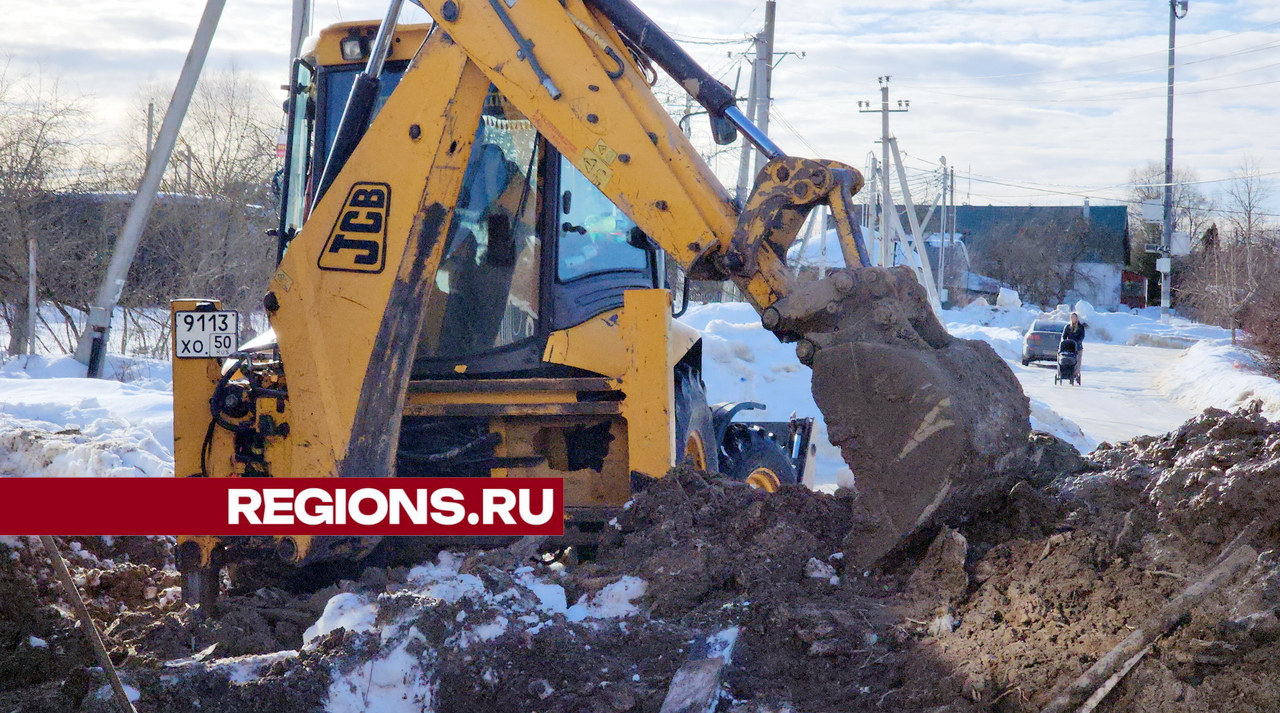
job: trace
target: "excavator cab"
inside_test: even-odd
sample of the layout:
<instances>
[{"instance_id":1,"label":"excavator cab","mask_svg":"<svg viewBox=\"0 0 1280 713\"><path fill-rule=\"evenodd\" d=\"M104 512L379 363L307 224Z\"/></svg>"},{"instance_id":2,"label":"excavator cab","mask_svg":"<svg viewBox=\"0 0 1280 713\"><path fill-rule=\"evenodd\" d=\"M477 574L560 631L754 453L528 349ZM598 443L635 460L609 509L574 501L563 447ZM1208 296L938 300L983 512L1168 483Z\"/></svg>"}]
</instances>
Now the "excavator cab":
<instances>
[{"instance_id":1,"label":"excavator cab","mask_svg":"<svg viewBox=\"0 0 1280 713\"><path fill-rule=\"evenodd\" d=\"M411 376L415 381L456 381L450 388L464 390L463 381L478 390L520 379L594 379L620 371L606 356L617 336L611 329L621 320L626 291L668 288L664 251L566 157L562 155L496 87L489 85L439 266L430 289ZM667 326L678 351L673 369L674 458L704 468L740 471L750 485L771 490L796 481L813 466L812 419L733 425L737 413L762 404L706 404L701 377L701 346L696 332L674 321ZM328 163L357 73L363 71L378 25L351 21L326 28L304 48L304 58L295 65L281 210L281 255L301 225L306 206L313 204L322 167ZM397 447L396 473L427 476L487 476L495 465L536 462L537 455L497 457L491 422L482 417L416 415L406 410ZM597 463L624 431L582 421L546 434L544 427L505 436L504 441L564 444L563 464ZM432 25L397 26L370 119L375 118L402 78L410 60L432 30ZM577 332L591 331L601 363L557 361L566 339L578 344ZM618 487L613 498L590 497L590 504L616 505L626 488ZM751 463L730 457L742 452L744 438L756 453ZM467 454L461 459L422 458L459 448ZM596 393L591 399L621 399L623 395ZM759 452L769 451L768 468L761 469ZM508 418L504 426L519 429L519 422ZM729 434L729 453L718 445Z\"/></svg>"}]
</instances>

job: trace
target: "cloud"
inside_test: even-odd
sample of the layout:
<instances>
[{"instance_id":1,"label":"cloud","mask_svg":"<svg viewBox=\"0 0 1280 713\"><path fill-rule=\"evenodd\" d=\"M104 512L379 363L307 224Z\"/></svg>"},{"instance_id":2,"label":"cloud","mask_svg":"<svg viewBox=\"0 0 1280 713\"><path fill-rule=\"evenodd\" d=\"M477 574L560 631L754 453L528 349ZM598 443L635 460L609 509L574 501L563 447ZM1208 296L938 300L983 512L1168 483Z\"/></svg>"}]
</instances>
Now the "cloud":
<instances>
[{"instance_id":1,"label":"cloud","mask_svg":"<svg viewBox=\"0 0 1280 713\"><path fill-rule=\"evenodd\" d=\"M1126 180L1130 169L1163 157L1167 5L1126 0L871 0L860 1L786 0L778 5L777 50L806 54L784 58L773 75L777 118L771 128L783 148L863 165L868 152L878 153L879 115L858 113L858 100L879 102L878 76L891 75L891 99L911 99L910 112L892 115L892 129L917 168L945 154L952 164L1013 183L1094 187L1086 190L1097 199L1123 197L1123 189L1106 188ZM1266 170L1280 170L1280 136L1271 130L1280 115L1280 66L1280 23L1280 8L1265 0L1196 1L1178 27L1177 163L1197 168L1204 179L1226 178L1244 150L1257 157ZM4 11L10 25L25 30L8 38L6 49L19 69L40 66L61 76L65 84L94 96L101 126L120 125L139 83L149 80L173 84L204 4L199 0L78 0L68 3L14 3ZM636 0L659 24L687 43L688 52L730 84L738 77L744 93L747 75L740 57L749 44L704 44L710 40L741 40L763 23L762 0L722 0L713 4L674 0ZM227 5L208 65L213 70L231 63L259 74L272 89L283 82L290 7L279 0L238 0ZM319 0L314 11L316 27L343 20L380 18L386 3L367 0ZM974 184L973 201L1076 203L1080 197L1012 187ZM737 175L733 155L722 155L713 163L726 181ZM420 22L425 15L414 8L405 17Z\"/></svg>"}]
</instances>

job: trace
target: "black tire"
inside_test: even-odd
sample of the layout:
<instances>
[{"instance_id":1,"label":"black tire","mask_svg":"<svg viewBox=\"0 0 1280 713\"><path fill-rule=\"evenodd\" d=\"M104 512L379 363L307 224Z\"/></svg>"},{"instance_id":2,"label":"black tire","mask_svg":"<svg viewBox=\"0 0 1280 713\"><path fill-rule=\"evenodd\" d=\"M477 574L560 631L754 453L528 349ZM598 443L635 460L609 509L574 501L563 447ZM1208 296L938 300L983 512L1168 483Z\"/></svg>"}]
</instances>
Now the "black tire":
<instances>
[{"instance_id":1,"label":"black tire","mask_svg":"<svg viewBox=\"0 0 1280 713\"><path fill-rule=\"evenodd\" d=\"M1032 360L1023 358L1021 362L1024 367L1028 366L1031 362Z\"/></svg>"},{"instance_id":2,"label":"black tire","mask_svg":"<svg viewBox=\"0 0 1280 713\"><path fill-rule=\"evenodd\" d=\"M715 440L712 412L707 403L705 389L698 368L682 362L675 368L675 392L674 396L676 443L676 462L692 462L693 456L685 452L691 434L695 434L703 445L706 472L719 472L719 455Z\"/></svg>"},{"instance_id":3,"label":"black tire","mask_svg":"<svg viewBox=\"0 0 1280 713\"><path fill-rule=\"evenodd\" d=\"M765 431L759 427L735 422L728 427L722 445L721 461L724 466L722 473L732 480L771 490L766 481L776 479L778 485L795 484L798 480L793 462L783 447Z\"/></svg>"}]
</instances>

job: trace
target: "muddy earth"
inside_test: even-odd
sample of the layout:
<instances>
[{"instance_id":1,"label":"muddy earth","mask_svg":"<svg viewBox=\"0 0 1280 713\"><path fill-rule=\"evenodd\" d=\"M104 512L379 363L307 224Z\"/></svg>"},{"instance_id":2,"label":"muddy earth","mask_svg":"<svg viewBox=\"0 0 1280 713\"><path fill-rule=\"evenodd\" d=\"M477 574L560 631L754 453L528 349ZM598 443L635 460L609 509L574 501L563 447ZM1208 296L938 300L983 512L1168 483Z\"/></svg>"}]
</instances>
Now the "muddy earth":
<instances>
[{"instance_id":1,"label":"muddy earth","mask_svg":"<svg viewBox=\"0 0 1280 713\"><path fill-rule=\"evenodd\" d=\"M1280 501L1280 426L1246 409L1233 413L1210 410L1167 435L1102 446L1084 458L1053 437L1032 433L1031 458L1004 494L874 568L853 566L873 516L854 490L821 495L795 486L772 496L692 470L678 469L640 495L609 526L594 558L570 552L531 557L519 548L446 554L412 568L373 568L314 592L294 593L268 588L227 597L203 617L180 601L168 538L67 539L59 541L139 711L153 711L658 711L678 668L709 656L727 657L716 710L737 713L855 711L1037 711L1147 616L1198 578L1238 532L1259 516L1270 517ZM1280 711L1280 529L1268 524L1252 542L1259 557L1163 637L1099 705L1097 711ZM0 548L0 711L111 711L113 705L37 540L8 537Z\"/></svg>"}]
</instances>

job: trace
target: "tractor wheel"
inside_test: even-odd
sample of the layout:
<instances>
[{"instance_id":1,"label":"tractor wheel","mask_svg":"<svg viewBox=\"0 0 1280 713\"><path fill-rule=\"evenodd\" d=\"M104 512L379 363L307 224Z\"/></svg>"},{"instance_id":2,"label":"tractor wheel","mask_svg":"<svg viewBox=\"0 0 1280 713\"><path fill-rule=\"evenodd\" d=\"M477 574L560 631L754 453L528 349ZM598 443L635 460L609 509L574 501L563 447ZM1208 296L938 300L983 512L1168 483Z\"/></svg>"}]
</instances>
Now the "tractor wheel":
<instances>
[{"instance_id":1,"label":"tractor wheel","mask_svg":"<svg viewBox=\"0 0 1280 713\"><path fill-rule=\"evenodd\" d=\"M699 373L696 369L685 364L677 366L675 377L675 408L677 461L689 464L702 471L717 472L720 466L717 449L714 442L714 429L711 409L707 403L705 392Z\"/></svg>"},{"instance_id":2,"label":"tractor wheel","mask_svg":"<svg viewBox=\"0 0 1280 713\"><path fill-rule=\"evenodd\" d=\"M722 472L729 478L767 492L776 492L783 485L797 483L797 476L793 462L780 444L759 427L736 423L730 425L724 438L722 459L726 466Z\"/></svg>"}]
</instances>

